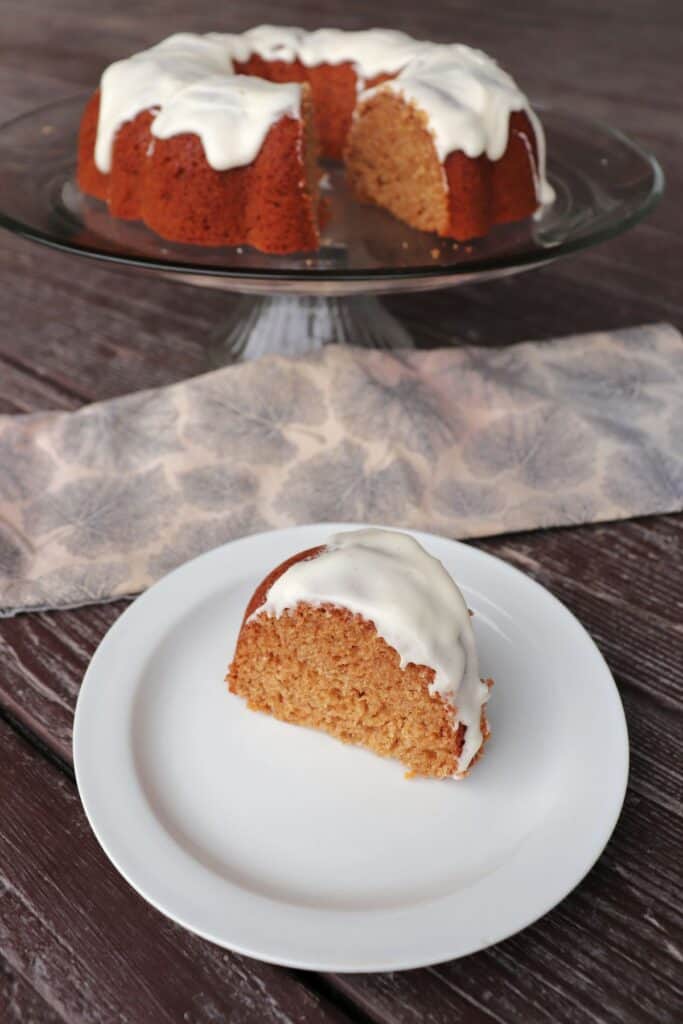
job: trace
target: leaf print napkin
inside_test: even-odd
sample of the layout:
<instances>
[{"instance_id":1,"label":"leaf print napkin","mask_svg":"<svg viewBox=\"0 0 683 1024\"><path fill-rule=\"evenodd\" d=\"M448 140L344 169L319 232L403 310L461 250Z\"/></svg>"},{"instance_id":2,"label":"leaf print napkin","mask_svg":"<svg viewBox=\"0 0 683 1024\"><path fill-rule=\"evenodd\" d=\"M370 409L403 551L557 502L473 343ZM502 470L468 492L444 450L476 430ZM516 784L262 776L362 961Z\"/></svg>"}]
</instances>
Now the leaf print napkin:
<instances>
[{"instance_id":1,"label":"leaf print napkin","mask_svg":"<svg viewBox=\"0 0 683 1024\"><path fill-rule=\"evenodd\" d=\"M671 325L656 325L497 349L472 347L391 353L334 346L296 360L277 356L226 368L177 384L96 404L74 412L0 417L0 613L81 605L137 593L184 560L232 538L278 526L323 520L361 520L428 530L459 538L673 511L683 508L683 339Z\"/></svg>"}]
</instances>

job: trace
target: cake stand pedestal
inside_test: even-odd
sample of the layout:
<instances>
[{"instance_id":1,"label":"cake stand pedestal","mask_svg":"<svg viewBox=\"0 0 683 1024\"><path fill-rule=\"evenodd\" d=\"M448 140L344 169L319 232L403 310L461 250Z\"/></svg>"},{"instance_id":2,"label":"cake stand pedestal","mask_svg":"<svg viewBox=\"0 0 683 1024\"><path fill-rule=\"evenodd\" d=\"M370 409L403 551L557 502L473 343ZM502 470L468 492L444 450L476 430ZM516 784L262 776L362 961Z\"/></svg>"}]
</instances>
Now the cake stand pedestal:
<instances>
[{"instance_id":1,"label":"cake stand pedestal","mask_svg":"<svg viewBox=\"0 0 683 1024\"><path fill-rule=\"evenodd\" d=\"M382 304L375 295L340 296L286 295L238 296L225 323L210 342L208 357L210 365L215 367L239 360L248 360L271 354L297 356L331 343L352 345L366 348L389 349L414 347L414 342L409 332Z\"/></svg>"}]
</instances>

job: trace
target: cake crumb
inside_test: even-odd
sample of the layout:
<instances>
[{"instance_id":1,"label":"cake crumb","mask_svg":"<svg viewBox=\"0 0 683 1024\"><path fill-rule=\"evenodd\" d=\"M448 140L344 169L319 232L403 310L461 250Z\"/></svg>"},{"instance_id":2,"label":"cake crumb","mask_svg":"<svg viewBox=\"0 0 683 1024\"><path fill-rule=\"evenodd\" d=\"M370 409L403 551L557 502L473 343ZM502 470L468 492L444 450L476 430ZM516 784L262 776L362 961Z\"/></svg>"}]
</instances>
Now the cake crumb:
<instances>
[{"instance_id":1,"label":"cake crumb","mask_svg":"<svg viewBox=\"0 0 683 1024\"><path fill-rule=\"evenodd\" d=\"M404 249L408 249L408 242L404 240L403 242L402 240L401 247Z\"/></svg>"},{"instance_id":2,"label":"cake crumb","mask_svg":"<svg viewBox=\"0 0 683 1024\"><path fill-rule=\"evenodd\" d=\"M452 245L452 249L453 251L457 251L459 249L459 245L457 242L453 242Z\"/></svg>"},{"instance_id":3,"label":"cake crumb","mask_svg":"<svg viewBox=\"0 0 683 1024\"><path fill-rule=\"evenodd\" d=\"M440 254L440 250L437 248L433 248L430 252L431 257L435 260L439 258Z\"/></svg>"}]
</instances>

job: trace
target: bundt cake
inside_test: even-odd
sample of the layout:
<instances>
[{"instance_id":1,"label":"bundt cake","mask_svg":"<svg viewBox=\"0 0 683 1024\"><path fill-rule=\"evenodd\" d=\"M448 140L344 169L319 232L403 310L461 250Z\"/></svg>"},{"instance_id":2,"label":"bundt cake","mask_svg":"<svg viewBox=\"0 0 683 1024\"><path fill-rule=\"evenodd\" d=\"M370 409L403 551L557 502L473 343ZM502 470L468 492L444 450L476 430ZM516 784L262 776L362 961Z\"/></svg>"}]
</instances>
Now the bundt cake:
<instances>
[{"instance_id":1,"label":"bundt cake","mask_svg":"<svg viewBox=\"0 0 683 1024\"><path fill-rule=\"evenodd\" d=\"M260 26L241 35L181 33L106 69L84 112L79 135L78 182L82 192L106 201L114 217L142 220L164 239L207 245L250 245L265 252L286 253L318 249L318 155L346 162L349 180L358 199L383 206L409 225L463 241L484 235L496 224L525 218L553 197L545 178L544 138L540 123L515 83L489 56L467 47L417 41L401 32L377 29L355 32Z\"/></svg>"},{"instance_id":2,"label":"bundt cake","mask_svg":"<svg viewBox=\"0 0 683 1024\"><path fill-rule=\"evenodd\" d=\"M173 36L159 45L109 67L83 115L79 140L78 181L83 192L106 200L113 216L142 221L168 240L208 245L249 245L270 253L314 250L318 247L317 206L317 156L308 84L278 84L233 73L226 45L217 38L183 34Z\"/></svg>"},{"instance_id":3,"label":"bundt cake","mask_svg":"<svg viewBox=\"0 0 683 1024\"><path fill-rule=\"evenodd\" d=\"M491 682L479 679L478 661L468 607L448 572L409 535L393 531L366 529L337 534L324 546L298 553L277 567L259 585L248 604L227 679L230 691L246 699L250 709L266 712L284 721L321 729L347 743L359 745L404 763L410 775L460 778L466 775L481 753L489 733L485 710Z\"/></svg>"}]
</instances>

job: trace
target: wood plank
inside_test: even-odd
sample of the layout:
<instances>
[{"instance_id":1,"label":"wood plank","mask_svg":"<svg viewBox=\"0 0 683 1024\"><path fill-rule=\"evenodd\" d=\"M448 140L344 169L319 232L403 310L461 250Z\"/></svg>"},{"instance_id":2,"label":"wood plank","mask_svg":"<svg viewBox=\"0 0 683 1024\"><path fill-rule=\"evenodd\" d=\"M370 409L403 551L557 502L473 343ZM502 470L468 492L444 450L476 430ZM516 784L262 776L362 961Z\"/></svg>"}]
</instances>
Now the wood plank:
<instances>
[{"instance_id":1,"label":"wood plank","mask_svg":"<svg viewBox=\"0 0 683 1024\"><path fill-rule=\"evenodd\" d=\"M14 971L4 959L0 957L0 1020L5 1024L62 1024L64 1018L47 1005L33 988L18 973Z\"/></svg>"},{"instance_id":2,"label":"wood plank","mask_svg":"<svg viewBox=\"0 0 683 1024\"><path fill-rule=\"evenodd\" d=\"M64 763L72 763L71 746L73 715L78 689L86 667L99 641L126 605L125 600L78 610L17 616L0 623L0 705L28 730L33 731Z\"/></svg>"},{"instance_id":3,"label":"wood plank","mask_svg":"<svg viewBox=\"0 0 683 1024\"><path fill-rule=\"evenodd\" d=\"M5 977L23 979L21 998L27 1003L26 986L50 1008L41 1022L58 1018L95 1024L114 1021L213 1024L229 1011L230 1019L248 1024L343 1024L350 1019L329 1000L312 992L295 974L229 953L177 927L141 900L109 864L86 823L72 782L0 719L0 803L2 810L0 837L0 955L10 967Z\"/></svg>"},{"instance_id":4,"label":"wood plank","mask_svg":"<svg viewBox=\"0 0 683 1024\"><path fill-rule=\"evenodd\" d=\"M499 1021L523 1020L535 1024L581 1024L586 1020L617 1024L676 1024L683 999L680 965L683 954L683 928L676 907L680 885L681 824L672 819L663 821L661 811L631 790L613 840L585 882L550 914L524 932L473 957L421 971L398 973L380 979L368 976L332 977L333 983L359 1000L364 1010L376 1019L408 1024L413 1019L410 1008L427 1004L429 1024L442 1024L459 1019L468 1003ZM659 843L668 851L669 873L645 870L641 879L635 878L642 868L643 835L652 835L650 850L653 862L661 863Z\"/></svg>"},{"instance_id":5,"label":"wood plank","mask_svg":"<svg viewBox=\"0 0 683 1024\"><path fill-rule=\"evenodd\" d=\"M83 403L70 393L37 375L29 368L15 365L12 359L0 357L0 414L16 414L33 412L37 409L69 409L76 408Z\"/></svg>"},{"instance_id":6,"label":"wood plank","mask_svg":"<svg viewBox=\"0 0 683 1024\"><path fill-rule=\"evenodd\" d=\"M351 979L331 976L327 981L350 998L359 999L365 1012L375 1020L410 1021L409 1007L427 1004L434 1021L511 1019L526 1012L530 1021L579 1021L588 1006L597 1021L667 1021L663 1007L676 1005L681 993L677 985L683 936L672 908L677 898L683 830L680 796L683 786L680 756L680 711L675 713L660 680L662 650L668 653L667 677L680 695L681 643L679 624L672 618L681 590L676 553L683 535L683 517L664 518L573 530L551 530L478 542L481 546L515 563L558 593L599 637L610 662L618 662L617 674L631 731L632 773L629 798L618 829L602 861L572 897L532 929L487 953L431 971L393 976L391 984L373 977ZM19 617L10 623L22 634L13 638L11 649L35 660L21 666L3 698L16 686L20 694L13 713L23 713L31 701L42 710L23 719L63 758L70 758L70 709L83 671L97 638L125 603L90 609ZM659 582L667 612L645 611L648 646L643 650L643 635L619 634L641 587ZM63 681L61 689L47 697L37 689L27 697L25 686L46 676ZM62 734L55 738L50 729L56 717L52 699L62 700ZM557 1016L558 985L564 993L564 1016ZM641 1017L628 1017L631 1000L640 1007ZM652 845L644 852L642 836L653 835ZM594 949L596 927L600 927L601 949ZM633 564L640 565L640 576L628 575ZM482 1002L481 988L496 995ZM637 937L638 958L633 960L634 933ZM572 997L567 977L579 988ZM622 993L624 976L629 976L629 987ZM85 622L92 614L98 626ZM667 555L664 567L657 553ZM605 991L611 1001L603 1006Z\"/></svg>"},{"instance_id":7,"label":"wood plank","mask_svg":"<svg viewBox=\"0 0 683 1024\"><path fill-rule=\"evenodd\" d=\"M432 970L373 976L298 976L228 956L165 922L118 879L91 838L67 776L0 725L0 794L5 812L0 820L0 871L8 876L0 896L0 1021L178 1020L182 1019L299 1020L366 1018L382 1024L468 1022L664 1022L679 1020L682 932L674 911L680 894L681 802L682 585L680 575L683 518L660 517L635 522L522 534L479 543L542 581L573 610L593 634L617 677L631 732L632 774L625 811L608 851L582 886L539 924L488 951ZM533 95L604 119L634 134L663 160L670 193L646 224L611 242L527 275L433 294L392 296L387 304L425 344L447 337L485 344L500 344L667 319L683 327L679 274L683 212L676 200L683 183L679 110L681 4L668 0L643 8L641 0L622 0L617 18L607 0L567 0L559 11L537 1L436 0L422 6L397 0L390 13L393 26L434 39L458 37L496 53ZM0 232L0 412L61 408L183 378L204 369L206 342L234 301L229 295L119 271L40 248ZM0 9L2 119L93 85L104 64L176 30L242 29L253 23L283 21L281 4L267 0L217 11L214 4L123 0L107 9L86 0L60 2L5 0ZM74 611L26 616L0 623L0 707L68 769L73 708L82 674L95 646L127 602ZM290 0L285 21L355 27L387 23L386 5L374 0L357 7ZM84 893L79 871L95 881ZM158 955L168 959L166 973L157 971Z\"/></svg>"},{"instance_id":8,"label":"wood plank","mask_svg":"<svg viewBox=\"0 0 683 1024\"><path fill-rule=\"evenodd\" d=\"M0 272L13 296L13 305L0 309L0 355L26 371L39 374L84 402L127 392L146 386L158 386L205 370L205 351L207 335L214 327L222 305L220 293L208 295L191 288L154 280L156 301L149 302L150 283L144 276L113 272L96 264L51 252L46 253L26 242L13 243L20 250L21 262L0 250ZM87 267L81 279L74 280L74 270L82 264ZM183 294L188 294L189 301L183 304ZM45 310L54 311L47 319Z\"/></svg>"},{"instance_id":9,"label":"wood plank","mask_svg":"<svg viewBox=\"0 0 683 1024\"><path fill-rule=\"evenodd\" d=\"M567 605L587 627L607 658L612 669L623 682L645 691L668 706L679 706L683 693L683 668L671 655L683 645L683 584L679 568L683 561L683 517L677 516L646 518L625 523L588 525L577 529L555 529L521 534L512 538L496 538L474 543L479 547L508 560L546 586ZM643 644L643 631L649 640Z\"/></svg>"}]
</instances>

